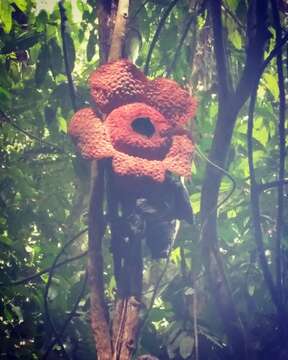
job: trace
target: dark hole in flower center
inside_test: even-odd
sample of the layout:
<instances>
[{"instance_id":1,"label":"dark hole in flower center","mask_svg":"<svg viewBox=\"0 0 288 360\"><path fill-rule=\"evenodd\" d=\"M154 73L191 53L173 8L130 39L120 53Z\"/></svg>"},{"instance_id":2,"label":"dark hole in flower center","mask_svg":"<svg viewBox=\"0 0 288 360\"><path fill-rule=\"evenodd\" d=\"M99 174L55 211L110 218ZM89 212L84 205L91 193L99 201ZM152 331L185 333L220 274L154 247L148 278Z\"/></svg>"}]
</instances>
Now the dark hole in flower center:
<instances>
[{"instance_id":1,"label":"dark hole in flower center","mask_svg":"<svg viewBox=\"0 0 288 360\"><path fill-rule=\"evenodd\" d=\"M148 117L139 117L134 120L131 125L134 131L149 138L152 137L155 132L155 128L151 121Z\"/></svg>"}]
</instances>

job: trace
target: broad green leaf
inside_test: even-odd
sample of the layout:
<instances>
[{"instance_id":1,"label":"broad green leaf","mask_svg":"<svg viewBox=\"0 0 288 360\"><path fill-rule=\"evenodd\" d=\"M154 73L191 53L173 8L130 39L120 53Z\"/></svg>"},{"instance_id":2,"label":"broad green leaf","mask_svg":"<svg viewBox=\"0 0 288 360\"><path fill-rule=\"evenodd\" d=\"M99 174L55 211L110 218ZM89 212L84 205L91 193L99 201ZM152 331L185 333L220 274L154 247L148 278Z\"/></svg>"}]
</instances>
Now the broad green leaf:
<instances>
[{"instance_id":1,"label":"broad green leaf","mask_svg":"<svg viewBox=\"0 0 288 360\"><path fill-rule=\"evenodd\" d=\"M25 0L10 0L10 3L15 3L19 9L23 12L27 9L27 1Z\"/></svg>"},{"instance_id":2,"label":"broad green leaf","mask_svg":"<svg viewBox=\"0 0 288 360\"><path fill-rule=\"evenodd\" d=\"M55 38L52 38L49 42L48 44L49 48L49 61L51 70L53 74L53 76L56 76L58 74L63 72L64 71L63 60L62 51Z\"/></svg>"},{"instance_id":3,"label":"broad green leaf","mask_svg":"<svg viewBox=\"0 0 288 360\"><path fill-rule=\"evenodd\" d=\"M181 260L180 251L180 247L176 247L176 248L172 250L171 255L171 259L175 264L179 264L180 260Z\"/></svg>"},{"instance_id":4,"label":"broad green leaf","mask_svg":"<svg viewBox=\"0 0 288 360\"><path fill-rule=\"evenodd\" d=\"M192 194L190 197L190 199L192 206L194 214L195 214L199 213L200 209L200 200L201 196L200 192L199 192Z\"/></svg>"},{"instance_id":5,"label":"broad green leaf","mask_svg":"<svg viewBox=\"0 0 288 360\"><path fill-rule=\"evenodd\" d=\"M9 104L9 100L11 99L11 94L4 88L0 86L0 104Z\"/></svg>"},{"instance_id":6,"label":"broad green leaf","mask_svg":"<svg viewBox=\"0 0 288 360\"><path fill-rule=\"evenodd\" d=\"M0 3L0 24L2 27L5 33L9 33L12 27L12 8L8 0L1 0Z\"/></svg>"},{"instance_id":7,"label":"broad green leaf","mask_svg":"<svg viewBox=\"0 0 288 360\"><path fill-rule=\"evenodd\" d=\"M230 191L232 188L232 181L226 177L222 180L220 187L220 193Z\"/></svg>"},{"instance_id":8,"label":"broad green leaf","mask_svg":"<svg viewBox=\"0 0 288 360\"><path fill-rule=\"evenodd\" d=\"M254 138L258 141L264 146L266 146L269 138L269 134L268 130L264 124L263 123L263 118L259 116L258 118L257 116L254 122L253 134L253 138Z\"/></svg>"},{"instance_id":9,"label":"broad green leaf","mask_svg":"<svg viewBox=\"0 0 288 360\"><path fill-rule=\"evenodd\" d=\"M97 43L97 38L94 32L95 31L91 31L90 33L88 42L86 52L86 56L88 61L91 61L93 57L95 54L96 47Z\"/></svg>"},{"instance_id":10,"label":"broad green leaf","mask_svg":"<svg viewBox=\"0 0 288 360\"><path fill-rule=\"evenodd\" d=\"M227 213L227 217L229 218L233 218L237 217L237 213L233 208L231 211L230 209Z\"/></svg>"},{"instance_id":11,"label":"broad green leaf","mask_svg":"<svg viewBox=\"0 0 288 360\"><path fill-rule=\"evenodd\" d=\"M58 115L58 119L57 117L59 131L63 131L61 132L67 133L67 123L66 121L63 117L59 116Z\"/></svg>"},{"instance_id":12,"label":"broad green leaf","mask_svg":"<svg viewBox=\"0 0 288 360\"><path fill-rule=\"evenodd\" d=\"M25 33L16 38L12 38L11 40L7 41L3 48L0 50L0 54L7 54L21 50L26 50L30 48L36 44L42 39L43 35L43 34L38 32L35 32L31 33Z\"/></svg>"},{"instance_id":13,"label":"broad green leaf","mask_svg":"<svg viewBox=\"0 0 288 360\"><path fill-rule=\"evenodd\" d=\"M239 50L242 48L242 39L240 33L236 29L232 32L228 32L228 37L229 39L232 43L235 48Z\"/></svg>"},{"instance_id":14,"label":"broad green leaf","mask_svg":"<svg viewBox=\"0 0 288 360\"><path fill-rule=\"evenodd\" d=\"M260 162L258 161L263 161L263 160L265 156L265 155L267 156L264 151L262 150L255 150L253 153L253 159L255 163Z\"/></svg>"},{"instance_id":15,"label":"broad green leaf","mask_svg":"<svg viewBox=\"0 0 288 360\"><path fill-rule=\"evenodd\" d=\"M9 305L11 305L13 312L17 315L19 323L23 322L23 314L20 306L17 306L12 303Z\"/></svg>"},{"instance_id":16,"label":"broad green leaf","mask_svg":"<svg viewBox=\"0 0 288 360\"><path fill-rule=\"evenodd\" d=\"M183 359L186 359L191 356L194 346L194 338L190 336L186 336L182 338L180 342L179 351L180 354Z\"/></svg>"},{"instance_id":17,"label":"broad green leaf","mask_svg":"<svg viewBox=\"0 0 288 360\"><path fill-rule=\"evenodd\" d=\"M35 80L37 87L41 86L45 79L49 68L49 49L47 44L44 44L40 50L37 61L36 65Z\"/></svg>"},{"instance_id":18,"label":"broad green leaf","mask_svg":"<svg viewBox=\"0 0 288 360\"><path fill-rule=\"evenodd\" d=\"M276 100L277 100L279 96L279 92L277 76L276 73L273 75L270 73L265 73L263 76L264 82L267 87L273 96L275 101Z\"/></svg>"},{"instance_id":19,"label":"broad green leaf","mask_svg":"<svg viewBox=\"0 0 288 360\"><path fill-rule=\"evenodd\" d=\"M226 0L226 2L229 8L233 11L235 11L236 10L238 6L239 0Z\"/></svg>"},{"instance_id":20,"label":"broad green leaf","mask_svg":"<svg viewBox=\"0 0 288 360\"><path fill-rule=\"evenodd\" d=\"M44 31L48 21L48 15L46 10L42 9L37 16L36 20L37 28L40 29L42 30L40 31Z\"/></svg>"}]
</instances>

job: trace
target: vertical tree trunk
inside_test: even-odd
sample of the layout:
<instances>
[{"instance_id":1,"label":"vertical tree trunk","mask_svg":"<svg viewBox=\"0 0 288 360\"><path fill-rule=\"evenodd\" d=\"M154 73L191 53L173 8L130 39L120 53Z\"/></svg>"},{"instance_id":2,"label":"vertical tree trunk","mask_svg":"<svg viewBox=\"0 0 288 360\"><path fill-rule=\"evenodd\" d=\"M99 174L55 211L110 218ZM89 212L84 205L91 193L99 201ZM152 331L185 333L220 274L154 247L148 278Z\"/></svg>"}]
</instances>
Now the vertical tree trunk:
<instances>
[{"instance_id":1,"label":"vertical tree trunk","mask_svg":"<svg viewBox=\"0 0 288 360\"><path fill-rule=\"evenodd\" d=\"M131 241L131 253L125 258L126 264L124 270L124 281L134 285L135 275L140 277L137 286L140 286L140 291L136 292L135 296L126 296L122 293L117 302L115 308L113 325L112 329L113 333L112 338L109 329L107 312L105 307L104 296L103 271L102 245L103 227L103 212L104 172L103 165L104 163L93 161L91 168L91 189L89 215L89 258L88 267L91 290L91 319L98 359L109 360L113 359L130 360L136 345L137 331L139 319L139 313L141 304L140 300L142 284L142 268L141 245L139 241L135 243ZM107 39L109 39L109 28L108 21L112 22L107 13L107 2L102 2L98 8L99 24L100 44L103 50L100 54L101 63L107 60L112 61L121 59L125 37L126 23L128 19L129 4L129 0L119 0L109 54L107 54ZM139 256L133 257L135 245L137 247L136 252ZM113 175L108 170L108 176Z\"/></svg>"},{"instance_id":2,"label":"vertical tree trunk","mask_svg":"<svg viewBox=\"0 0 288 360\"><path fill-rule=\"evenodd\" d=\"M209 8L213 25L214 45L218 82L218 92L219 108L216 126L209 158L214 163L224 169L231 141L234 128L239 111L251 93L253 82L263 62L264 47L267 40L267 26L266 22L267 12L267 0L251 0L247 21L247 27L248 41L246 49L246 61L242 75L235 91L231 85L231 78L225 48L222 25L221 0L209 0ZM201 220L203 229L202 236L203 255L206 260L206 268L212 295L223 323L224 328L229 340L235 359L247 359L245 334L237 312L225 273L219 249L217 229L217 205L220 185L223 173L208 163L203 184L201 196Z\"/></svg>"},{"instance_id":3,"label":"vertical tree trunk","mask_svg":"<svg viewBox=\"0 0 288 360\"><path fill-rule=\"evenodd\" d=\"M112 347L108 319L108 313L105 305L104 294L103 266L102 247L102 241L104 225L103 224L103 206L104 184L104 174L103 163L95 161L93 161L91 167L91 189L88 226L88 236L89 240L88 249L88 272L90 288L90 307L91 325L96 346L98 360L111 360L112 356Z\"/></svg>"}]
</instances>

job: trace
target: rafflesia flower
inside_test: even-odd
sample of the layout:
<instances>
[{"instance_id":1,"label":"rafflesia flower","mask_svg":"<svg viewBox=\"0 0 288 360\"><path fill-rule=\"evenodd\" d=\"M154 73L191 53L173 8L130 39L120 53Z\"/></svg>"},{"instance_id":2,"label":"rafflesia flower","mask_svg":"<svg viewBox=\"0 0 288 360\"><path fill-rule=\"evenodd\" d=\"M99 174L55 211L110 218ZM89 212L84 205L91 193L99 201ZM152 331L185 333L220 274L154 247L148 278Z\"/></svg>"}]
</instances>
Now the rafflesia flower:
<instances>
[{"instance_id":1,"label":"rafflesia flower","mask_svg":"<svg viewBox=\"0 0 288 360\"><path fill-rule=\"evenodd\" d=\"M98 159L112 158L113 171L118 175L149 179L159 183L164 182L166 170L184 177L190 175L192 157L194 149L190 136L183 126L187 121L195 115L196 107L196 101L174 81L162 78L150 80L134 65L125 59L100 66L90 77L89 83L91 91L92 107L83 109L77 112L72 119L69 126L69 132L83 157L89 159ZM97 114L102 113L101 119Z\"/></svg>"}]
</instances>

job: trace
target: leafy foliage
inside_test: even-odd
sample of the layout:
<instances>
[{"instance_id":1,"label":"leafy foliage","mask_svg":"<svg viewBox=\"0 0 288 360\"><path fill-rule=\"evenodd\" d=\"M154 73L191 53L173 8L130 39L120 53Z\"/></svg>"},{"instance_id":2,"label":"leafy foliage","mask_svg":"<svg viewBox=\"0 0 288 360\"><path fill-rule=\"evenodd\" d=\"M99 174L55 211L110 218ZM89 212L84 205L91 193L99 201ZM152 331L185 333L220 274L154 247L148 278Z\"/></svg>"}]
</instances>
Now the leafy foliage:
<instances>
[{"instance_id":1,"label":"leafy foliage","mask_svg":"<svg viewBox=\"0 0 288 360\"><path fill-rule=\"evenodd\" d=\"M0 96L1 142L0 205L1 252L0 359L21 359L60 358L91 359L95 356L89 321L89 287L84 288L87 244L87 234L80 231L85 228L89 187L89 164L77 157L67 134L67 124L73 113L70 91L66 76L61 31L61 19L57 1L53 7L31 0L1 0L0 5ZM138 354L152 353L162 359L194 359L196 342L195 335L195 317L197 322L200 359L230 359L230 346L203 269L204 257L199 241L203 230L200 217L201 191L207 161L206 157L211 147L218 110L217 84L211 20L204 1L178 1L166 18L151 56L148 76L168 75L196 93L199 101L195 134L198 150L188 187L195 218L193 227L183 223L168 265L164 262L154 263L146 256L145 261L143 302L149 307L158 280L165 269L155 300L141 333ZM258 251L254 238L250 207L250 184L246 138L248 109L245 104L238 116L228 157L229 174L236 180L236 190L218 209L219 250L230 285L231 293L245 328L249 349L255 358L268 359L286 359L288 350L280 346L276 314L258 261ZM64 1L67 19L64 40L67 46L70 70L75 84L78 108L84 107L89 100L87 78L91 70L99 65L99 37L96 27L95 0ZM253 155L257 178L260 183L270 182L278 179L279 154L278 127L279 93L276 61L272 61L260 81L254 118L253 142L254 148ZM224 33L233 84L237 84L245 59L247 8L245 1L225 0L222 5ZM131 28L136 27L142 38L136 64L144 69L153 36L167 7L167 1L138 1L132 1ZM271 271L275 276L275 245L277 209L277 188L272 187L261 193L261 218L266 257ZM284 303L287 309L288 216L286 203L282 227L282 284ZM114 303L114 281L108 231L104 243L106 297L109 304ZM224 176L220 186L219 202L226 198L232 188L231 179ZM266 57L275 45L275 35L270 7L270 37L267 43ZM288 25L284 4L280 13L283 28ZM62 330L71 312L73 316ZM39 277L33 275L46 269ZM65 352L58 343L64 343Z\"/></svg>"}]
</instances>

